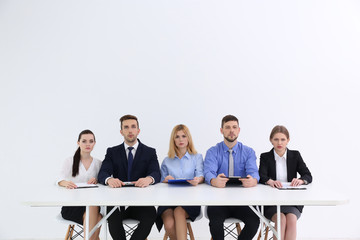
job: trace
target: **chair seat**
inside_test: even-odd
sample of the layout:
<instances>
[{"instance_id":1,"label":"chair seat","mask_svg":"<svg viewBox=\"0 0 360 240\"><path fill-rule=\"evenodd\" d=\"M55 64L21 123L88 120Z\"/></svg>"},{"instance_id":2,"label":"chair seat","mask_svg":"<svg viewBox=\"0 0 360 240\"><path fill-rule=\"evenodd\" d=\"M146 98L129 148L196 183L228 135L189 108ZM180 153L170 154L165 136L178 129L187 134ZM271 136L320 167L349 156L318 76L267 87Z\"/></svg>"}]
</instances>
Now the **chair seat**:
<instances>
[{"instance_id":1,"label":"chair seat","mask_svg":"<svg viewBox=\"0 0 360 240\"><path fill-rule=\"evenodd\" d=\"M242 231L240 223L242 223L243 222L239 219L235 218L230 217L232 218L226 218L224 221L224 237L229 236L234 237L232 238L237 239L241 232ZM208 218L207 211L207 205L205 208L205 217ZM211 239L212 240L213 240L212 236ZM236 233L235 231L236 229Z\"/></svg>"},{"instance_id":2,"label":"chair seat","mask_svg":"<svg viewBox=\"0 0 360 240\"><path fill-rule=\"evenodd\" d=\"M79 225L79 224L73 221L64 219L60 213L56 216L56 220L65 224L72 225Z\"/></svg>"},{"instance_id":3,"label":"chair seat","mask_svg":"<svg viewBox=\"0 0 360 240\"><path fill-rule=\"evenodd\" d=\"M235 223L238 222L236 223L241 223L243 222L239 219L235 218L229 218L225 219L224 223Z\"/></svg>"},{"instance_id":4,"label":"chair seat","mask_svg":"<svg viewBox=\"0 0 360 240\"><path fill-rule=\"evenodd\" d=\"M129 219L123 219L123 224L136 224L136 225L140 223L138 220L134 219L131 219L127 218Z\"/></svg>"}]
</instances>

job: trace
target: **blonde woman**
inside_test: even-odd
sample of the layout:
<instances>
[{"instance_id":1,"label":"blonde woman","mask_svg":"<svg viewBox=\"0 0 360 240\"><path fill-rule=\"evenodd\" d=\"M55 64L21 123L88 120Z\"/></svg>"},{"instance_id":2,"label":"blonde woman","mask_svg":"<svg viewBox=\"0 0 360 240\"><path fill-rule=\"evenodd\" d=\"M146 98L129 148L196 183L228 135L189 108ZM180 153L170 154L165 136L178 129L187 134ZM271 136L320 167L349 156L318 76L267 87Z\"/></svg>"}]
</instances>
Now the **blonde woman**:
<instances>
[{"instance_id":1,"label":"blonde woman","mask_svg":"<svg viewBox=\"0 0 360 240\"><path fill-rule=\"evenodd\" d=\"M161 182L168 183L168 180L183 178L187 179L190 184L195 186L204 182L203 169L203 159L202 155L196 152L189 129L185 125L181 124L174 127L171 134L168 156L163 161L161 167ZM185 240L187 236L187 231L186 220L190 218L193 222L199 214L201 210L201 206L161 206L158 208L156 224L160 232L163 225L170 239Z\"/></svg>"}]
</instances>

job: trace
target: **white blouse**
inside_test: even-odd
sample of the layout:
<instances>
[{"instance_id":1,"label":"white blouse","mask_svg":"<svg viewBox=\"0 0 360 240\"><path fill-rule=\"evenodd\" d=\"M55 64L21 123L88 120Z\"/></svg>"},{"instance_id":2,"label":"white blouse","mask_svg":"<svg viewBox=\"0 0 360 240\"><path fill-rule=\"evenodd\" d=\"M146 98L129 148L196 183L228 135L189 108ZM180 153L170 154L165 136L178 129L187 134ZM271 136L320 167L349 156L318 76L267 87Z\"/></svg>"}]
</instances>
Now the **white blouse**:
<instances>
[{"instance_id":1,"label":"white blouse","mask_svg":"<svg viewBox=\"0 0 360 240\"><path fill-rule=\"evenodd\" d=\"M275 151L274 149L274 153L276 164L276 180L283 182L288 182L287 177L287 166L286 162L287 150L285 152L283 156L281 158Z\"/></svg>"},{"instance_id":2,"label":"white blouse","mask_svg":"<svg viewBox=\"0 0 360 240\"><path fill-rule=\"evenodd\" d=\"M85 168L81 161L80 160L79 166L79 170L78 174L74 177L72 175L73 157L69 157L64 161L60 175L56 183L57 186L61 180L71 181L75 183L85 183L93 177L97 179L100 168L102 163L103 162L98 159L94 158L91 164L87 170Z\"/></svg>"}]
</instances>

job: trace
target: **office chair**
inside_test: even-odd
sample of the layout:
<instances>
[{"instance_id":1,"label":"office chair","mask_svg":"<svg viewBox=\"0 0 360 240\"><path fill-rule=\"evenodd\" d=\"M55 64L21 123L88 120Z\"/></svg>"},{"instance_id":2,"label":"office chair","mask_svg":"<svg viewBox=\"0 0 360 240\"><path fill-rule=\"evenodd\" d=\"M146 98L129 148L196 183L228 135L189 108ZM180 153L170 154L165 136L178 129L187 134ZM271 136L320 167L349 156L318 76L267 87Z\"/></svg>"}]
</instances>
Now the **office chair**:
<instances>
[{"instance_id":1,"label":"office chair","mask_svg":"<svg viewBox=\"0 0 360 240\"><path fill-rule=\"evenodd\" d=\"M240 235L242 229L240 223L242 223L242 221L238 219L234 218L226 218L224 222L224 238L229 235L230 236L236 239L238 238L238 235ZM236 233L235 231L236 228Z\"/></svg>"},{"instance_id":2,"label":"office chair","mask_svg":"<svg viewBox=\"0 0 360 240\"><path fill-rule=\"evenodd\" d=\"M187 235L189 236L190 240L195 240L192 229L191 224L191 220L189 219L187 219ZM203 216L202 209L200 209L200 213L199 216L197 216L195 220L194 221L194 222L200 220ZM167 240L169 237L169 236L166 232L166 230L164 235L163 240Z\"/></svg>"},{"instance_id":3,"label":"office chair","mask_svg":"<svg viewBox=\"0 0 360 240\"><path fill-rule=\"evenodd\" d=\"M129 239L130 239L131 236L136 229L138 225L140 222L138 220L127 218L129 219L123 219L123 224L125 232L126 238ZM148 238L144 239L147 240L147 239Z\"/></svg>"},{"instance_id":4,"label":"office chair","mask_svg":"<svg viewBox=\"0 0 360 240\"><path fill-rule=\"evenodd\" d=\"M58 214L56 218L58 221L68 225L68 228L65 236L65 240L72 240L78 237L84 238L83 231L83 226L75 222L62 218L61 214ZM75 231L75 236L74 234Z\"/></svg>"},{"instance_id":5,"label":"office chair","mask_svg":"<svg viewBox=\"0 0 360 240\"><path fill-rule=\"evenodd\" d=\"M238 238L238 235L240 235L242 229L240 223L242 223L243 222L239 219L233 218L226 218L224 222L224 238L227 238L225 237L230 236L236 239ZM207 213L207 205L205 208L205 217L208 218ZM211 236L211 240L213 240L213 239ZM235 231L236 229L236 233Z\"/></svg>"}]
</instances>

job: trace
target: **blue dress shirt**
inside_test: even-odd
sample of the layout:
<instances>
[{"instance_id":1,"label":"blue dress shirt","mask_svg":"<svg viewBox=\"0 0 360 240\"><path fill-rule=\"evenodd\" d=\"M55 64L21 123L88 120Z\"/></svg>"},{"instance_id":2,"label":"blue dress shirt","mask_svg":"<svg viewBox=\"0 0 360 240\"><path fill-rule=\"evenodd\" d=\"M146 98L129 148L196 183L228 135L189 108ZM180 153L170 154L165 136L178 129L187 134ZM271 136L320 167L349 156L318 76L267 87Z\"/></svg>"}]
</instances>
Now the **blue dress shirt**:
<instances>
[{"instance_id":1,"label":"blue dress shirt","mask_svg":"<svg viewBox=\"0 0 360 240\"><path fill-rule=\"evenodd\" d=\"M199 177L204 176L203 173L203 158L201 154L189 154L187 151L186 153L181 159L176 156L173 158L166 157L163 161L161 165L161 183L165 178L166 176L170 175L176 179L181 178L189 179L193 179L195 177Z\"/></svg>"},{"instance_id":2,"label":"blue dress shirt","mask_svg":"<svg viewBox=\"0 0 360 240\"><path fill-rule=\"evenodd\" d=\"M229 149L224 142L220 142L215 146L211 147L207 152L205 157L204 166L204 174L206 183L210 184L211 178L216 178L219 174L223 173L227 176L229 176L228 172L229 170ZM246 146L239 142L233 147L234 169L234 175L237 176L245 177L250 174L254 178L256 178L258 182L260 177L259 178L258 168L256 162L256 156L254 150L251 148Z\"/></svg>"}]
</instances>

